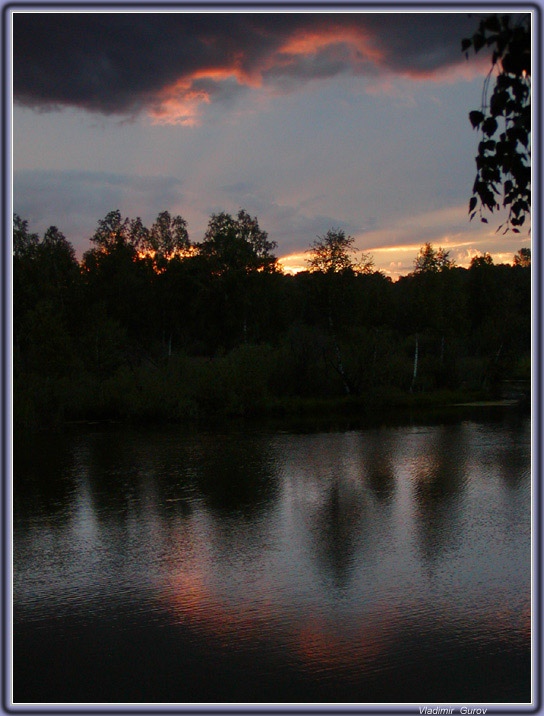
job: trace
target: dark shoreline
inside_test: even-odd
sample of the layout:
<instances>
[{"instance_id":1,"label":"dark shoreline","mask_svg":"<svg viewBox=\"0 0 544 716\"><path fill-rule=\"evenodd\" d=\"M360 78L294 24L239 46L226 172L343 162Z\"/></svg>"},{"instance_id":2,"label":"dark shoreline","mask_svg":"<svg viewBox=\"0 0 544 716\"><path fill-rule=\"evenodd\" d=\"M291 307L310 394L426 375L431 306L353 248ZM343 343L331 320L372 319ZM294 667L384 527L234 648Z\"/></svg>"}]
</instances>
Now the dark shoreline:
<instances>
[{"instance_id":1,"label":"dark shoreline","mask_svg":"<svg viewBox=\"0 0 544 716\"><path fill-rule=\"evenodd\" d=\"M225 411L191 414L177 418L144 418L137 416L111 416L68 419L52 424L42 424L25 427L30 433L91 428L180 428L199 431L228 430L318 430L330 431L399 426L409 424L431 424L437 422L456 422L464 420L500 419L505 415L530 415L530 394L528 390L515 397L503 397L481 392L443 391L424 394L399 393L393 400L386 401L375 396L322 399L306 398L275 400L260 406L254 411L237 413ZM14 436L25 432L20 425Z\"/></svg>"}]
</instances>

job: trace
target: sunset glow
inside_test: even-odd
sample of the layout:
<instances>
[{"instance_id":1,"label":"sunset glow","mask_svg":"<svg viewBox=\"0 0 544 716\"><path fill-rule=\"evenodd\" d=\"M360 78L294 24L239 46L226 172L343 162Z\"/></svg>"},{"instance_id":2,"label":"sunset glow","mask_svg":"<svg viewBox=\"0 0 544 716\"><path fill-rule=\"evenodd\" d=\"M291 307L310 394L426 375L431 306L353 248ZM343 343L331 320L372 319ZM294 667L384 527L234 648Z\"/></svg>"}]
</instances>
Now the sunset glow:
<instances>
[{"instance_id":1,"label":"sunset glow","mask_svg":"<svg viewBox=\"0 0 544 716\"><path fill-rule=\"evenodd\" d=\"M421 244L371 247L364 250L374 258L374 268L395 280L413 270L415 260L421 248ZM434 242L435 247L449 251L457 266L468 268L473 258L489 252L495 264L512 264L516 252L490 252L478 248L474 241L457 242L443 241ZM308 270L308 254L293 254L280 257L278 262L285 273L294 274Z\"/></svg>"},{"instance_id":2,"label":"sunset glow","mask_svg":"<svg viewBox=\"0 0 544 716\"><path fill-rule=\"evenodd\" d=\"M531 256L532 102L529 60L541 23L537 10L430 6L215 6L53 7L40 2L5 6L7 115L4 130L10 145L6 302L5 419L11 537L8 639L12 647L3 692L8 712L118 704L217 713L259 707L361 712L380 704L388 713L481 714L499 703L513 713L535 706L532 619L532 471L535 361L541 319L534 302L536 257Z\"/></svg>"},{"instance_id":3,"label":"sunset glow","mask_svg":"<svg viewBox=\"0 0 544 716\"><path fill-rule=\"evenodd\" d=\"M307 269L305 252L317 236L338 225L355 238L357 250L373 254L376 267L394 278L410 271L421 244L443 245L463 267L479 252L509 261L520 247L530 245L529 232L505 236L495 234L496 227L468 221L468 202L475 172L474 155L479 139L468 121L468 113L481 102L482 82L490 64L484 53L466 60L459 43L477 21L461 13L420 15L358 13L221 15L222 31L204 15L187 15L192 30L186 30L184 14L169 15L169 25L177 31L162 30L160 45L148 44L150 58L168 43L172 65L157 61L152 83L147 68L127 45L124 55L131 71L103 82L103 106L94 106L97 94L55 99L57 106L73 106L76 112L105 112L100 122L83 126L77 115L55 111L36 113L33 108L42 102L43 83L21 89L14 131L15 208L39 228L54 222L72 238L78 255L84 253L98 217L117 206L126 215L150 221L163 207L186 218L192 242L201 240L211 211L236 211L242 207L256 217L278 247L279 263L287 273L296 273ZM155 18L148 15L142 31L153 33ZM134 151L129 155L118 141L122 133ZM132 77L130 89L123 86L125 75ZM125 109L131 121L120 125ZM94 51L101 57L100 42Z\"/></svg>"}]
</instances>

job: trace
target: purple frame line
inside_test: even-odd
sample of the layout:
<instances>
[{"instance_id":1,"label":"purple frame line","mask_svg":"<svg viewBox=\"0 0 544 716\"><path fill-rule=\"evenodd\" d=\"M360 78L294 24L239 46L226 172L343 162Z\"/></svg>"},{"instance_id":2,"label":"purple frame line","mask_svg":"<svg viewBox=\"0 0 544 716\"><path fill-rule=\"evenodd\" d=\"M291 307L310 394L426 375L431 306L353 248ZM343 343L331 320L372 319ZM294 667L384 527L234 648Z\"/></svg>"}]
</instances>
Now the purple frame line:
<instances>
[{"instance_id":1,"label":"purple frame line","mask_svg":"<svg viewBox=\"0 0 544 716\"><path fill-rule=\"evenodd\" d=\"M384 714L419 714L424 704L316 704L214 704L210 703L194 704L13 704L10 699L11 667L11 592L12 500L11 410L12 402L11 369L11 310L12 306L11 259L12 203L11 146L11 11L19 9L79 9L108 8L112 10L177 8L181 10L258 9L284 10L333 9L389 10L470 9L475 11L504 9L533 11L533 63L536 67L536 101L533 112L534 125L542 127L542 0L531 2L483 1L435 2L423 0L416 2L359 2L351 0L336 3L324 0L310 2L231 0L180 2L166 0L156 3L143 0L110 2L106 0L72 2L68 0L2 1L2 190L1 295L1 311L2 339L0 393L2 412L0 443L2 466L1 505L2 575L0 637L2 650L0 655L2 700L0 706L0 714L194 714L200 716L223 714ZM542 327L544 296L542 283L543 259L541 209L543 196L542 173L542 149L538 130L532 136L533 184L536 188L532 211L532 332L533 373L532 396L532 492L533 516L532 543L532 614L533 648L532 658L533 702L529 704L494 704L490 706L460 703L425 704L433 708L450 707L454 715L468 713L506 714L541 713L544 670L542 659L542 600L543 496L540 480L543 476L542 447L544 440L542 393L542 369L544 342Z\"/></svg>"}]
</instances>

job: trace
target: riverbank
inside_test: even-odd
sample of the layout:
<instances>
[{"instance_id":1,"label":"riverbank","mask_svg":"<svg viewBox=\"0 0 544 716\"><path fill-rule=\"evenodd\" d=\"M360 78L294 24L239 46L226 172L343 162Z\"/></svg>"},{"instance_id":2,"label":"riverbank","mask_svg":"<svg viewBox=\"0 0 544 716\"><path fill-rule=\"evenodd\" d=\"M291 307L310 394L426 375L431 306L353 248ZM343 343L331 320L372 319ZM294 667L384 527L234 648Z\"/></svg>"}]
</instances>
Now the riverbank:
<instances>
[{"instance_id":1,"label":"riverbank","mask_svg":"<svg viewBox=\"0 0 544 716\"><path fill-rule=\"evenodd\" d=\"M215 394L210 386L180 386L175 384L158 386L125 384L114 391L112 383L98 384L81 380L68 383L64 381L46 382L40 385L29 383L14 386L14 422L16 429L39 429L72 424L99 423L114 423L142 425L168 423L186 425L200 425L219 422L245 420L303 422L335 422L355 421L359 424L395 414L451 412L497 408L512 409L530 405L530 382L519 381L515 388L500 386L493 390L473 389L441 390L414 392L384 387L367 390L364 395L316 397L312 396L293 396L275 397L264 391L252 392L245 385L246 391L228 392L224 384Z\"/></svg>"}]
</instances>

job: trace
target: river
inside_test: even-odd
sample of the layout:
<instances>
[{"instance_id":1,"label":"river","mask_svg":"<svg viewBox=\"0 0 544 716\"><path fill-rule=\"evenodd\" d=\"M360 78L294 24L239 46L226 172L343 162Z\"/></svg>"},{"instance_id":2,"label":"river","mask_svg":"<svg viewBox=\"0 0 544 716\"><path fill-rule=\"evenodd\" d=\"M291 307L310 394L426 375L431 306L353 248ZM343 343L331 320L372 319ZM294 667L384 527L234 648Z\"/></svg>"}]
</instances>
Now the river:
<instances>
[{"instance_id":1,"label":"river","mask_svg":"<svg viewBox=\"0 0 544 716\"><path fill-rule=\"evenodd\" d=\"M229 703L518 703L530 701L531 488L529 419L509 411L494 417L377 426L345 430L292 430L253 425L200 430L98 426L41 434L17 443L14 459L14 701L18 703L70 702Z\"/></svg>"}]
</instances>

